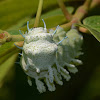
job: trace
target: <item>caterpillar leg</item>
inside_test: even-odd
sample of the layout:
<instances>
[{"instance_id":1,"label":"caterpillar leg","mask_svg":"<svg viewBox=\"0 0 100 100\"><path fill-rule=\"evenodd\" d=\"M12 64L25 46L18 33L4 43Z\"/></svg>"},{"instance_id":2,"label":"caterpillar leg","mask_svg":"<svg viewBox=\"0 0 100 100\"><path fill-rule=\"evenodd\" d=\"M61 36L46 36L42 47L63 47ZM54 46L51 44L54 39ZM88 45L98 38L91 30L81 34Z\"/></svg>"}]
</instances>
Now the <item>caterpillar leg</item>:
<instances>
[{"instance_id":1,"label":"caterpillar leg","mask_svg":"<svg viewBox=\"0 0 100 100\"><path fill-rule=\"evenodd\" d=\"M82 61L78 59L72 59L72 62L76 64L77 65L81 65L82 63Z\"/></svg>"},{"instance_id":2,"label":"caterpillar leg","mask_svg":"<svg viewBox=\"0 0 100 100\"><path fill-rule=\"evenodd\" d=\"M48 78L48 77L47 75L45 80L47 87L48 85L48 90L51 91L55 91L55 89L56 89L54 84L52 82L51 84Z\"/></svg>"},{"instance_id":3,"label":"caterpillar leg","mask_svg":"<svg viewBox=\"0 0 100 100\"><path fill-rule=\"evenodd\" d=\"M60 67L62 66L59 65L57 60L56 59L56 64L58 72L60 72Z\"/></svg>"},{"instance_id":4,"label":"caterpillar leg","mask_svg":"<svg viewBox=\"0 0 100 100\"><path fill-rule=\"evenodd\" d=\"M37 87L37 88L40 93L42 93L46 91L46 89L43 82L41 81L37 78L35 79Z\"/></svg>"},{"instance_id":5,"label":"caterpillar leg","mask_svg":"<svg viewBox=\"0 0 100 100\"><path fill-rule=\"evenodd\" d=\"M40 73L40 69L38 68L36 68L36 72L39 73Z\"/></svg>"},{"instance_id":6,"label":"caterpillar leg","mask_svg":"<svg viewBox=\"0 0 100 100\"><path fill-rule=\"evenodd\" d=\"M65 64L70 72L74 73L78 72L78 69L74 66L76 65L66 63Z\"/></svg>"},{"instance_id":7,"label":"caterpillar leg","mask_svg":"<svg viewBox=\"0 0 100 100\"><path fill-rule=\"evenodd\" d=\"M53 70L50 65L48 69L49 75L49 79L50 83L53 83L54 78L53 77Z\"/></svg>"},{"instance_id":8,"label":"caterpillar leg","mask_svg":"<svg viewBox=\"0 0 100 100\"><path fill-rule=\"evenodd\" d=\"M63 85L63 82L61 80L61 76L59 76L59 74L56 69L57 68L53 68L54 76L56 83L60 85Z\"/></svg>"},{"instance_id":9,"label":"caterpillar leg","mask_svg":"<svg viewBox=\"0 0 100 100\"><path fill-rule=\"evenodd\" d=\"M68 71L62 67L61 68L61 75L67 80L65 81L69 81L71 77L72 76L70 76Z\"/></svg>"},{"instance_id":10,"label":"caterpillar leg","mask_svg":"<svg viewBox=\"0 0 100 100\"><path fill-rule=\"evenodd\" d=\"M21 56L22 56L22 53L17 53Z\"/></svg>"}]
</instances>

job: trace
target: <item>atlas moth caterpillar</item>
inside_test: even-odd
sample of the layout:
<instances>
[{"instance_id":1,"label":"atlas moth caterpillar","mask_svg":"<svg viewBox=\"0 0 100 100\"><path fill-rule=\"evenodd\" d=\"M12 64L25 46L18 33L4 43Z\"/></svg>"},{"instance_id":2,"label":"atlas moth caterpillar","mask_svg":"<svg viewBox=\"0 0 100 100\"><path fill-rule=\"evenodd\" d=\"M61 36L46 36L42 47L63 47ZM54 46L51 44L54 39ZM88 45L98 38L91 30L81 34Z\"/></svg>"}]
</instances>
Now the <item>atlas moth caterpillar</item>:
<instances>
[{"instance_id":1,"label":"atlas moth caterpillar","mask_svg":"<svg viewBox=\"0 0 100 100\"><path fill-rule=\"evenodd\" d=\"M20 49L22 49L22 54L20 54L21 56L20 64L24 71L28 77L28 82L31 87L32 85L31 77L32 78L34 78L36 83L37 88L40 93L42 93L46 91L46 89L45 85L47 85L49 91L55 91L55 82L60 85L63 85L62 78L63 76L68 82L70 78L71 78L70 73L75 73L79 70L74 66L82 64L82 61L76 58L83 53L79 50L81 50L81 47L83 39L82 35L80 35L76 29L72 29L66 33L61 27L57 26L56 30L50 30L48 34L47 32L46 25L43 19L44 27L45 28L41 27L33 28L29 29L29 22L27 22L27 26L28 32L27 32L23 35L20 30L20 32L24 38L25 38L23 47L20 47L16 46Z\"/></svg>"}]
</instances>

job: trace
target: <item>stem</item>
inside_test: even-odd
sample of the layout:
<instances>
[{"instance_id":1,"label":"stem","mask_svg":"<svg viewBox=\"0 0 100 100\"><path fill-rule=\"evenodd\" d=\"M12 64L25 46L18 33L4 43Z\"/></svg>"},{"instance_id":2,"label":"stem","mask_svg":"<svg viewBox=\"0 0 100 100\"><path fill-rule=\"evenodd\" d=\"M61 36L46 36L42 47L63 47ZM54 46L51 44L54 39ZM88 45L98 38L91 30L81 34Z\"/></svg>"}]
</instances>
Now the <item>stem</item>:
<instances>
[{"instance_id":1,"label":"stem","mask_svg":"<svg viewBox=\"0 0 100 100\"><path fill-rule=\"evenodd\" d=\"M39 3L37 12L35 21L34 26L34 27L38 27L41 15L43 3L43 0L39 0Z\"/></svg>"},{"instance_id":2,"label":"stem","mask_svg":"<svg viewBox=\"0 0 100 100\"><path fill-rule=\"evenodd\" d=\"M11 41L16 42L20 41L24 41L24 37L23 39L22 35L12 35L12 37Z\"/></svg>"},{"instance_id":3,"label":"stem","mask_svg":"<svg viewBox=\"0 0 100 100\"><path fill-rule=\"evenodd\" d=\"M15 42L15 43L17 46L22 47L24 43L24 41L19 41L21 42Z\"/></svg>"},{"instance_id":4,"label":"stem","mask_svg":"<svg viewBox=\"0 0 100 100\"><path fill-rule=\"evenodd\" d=\"M100 0L93 0L90 7L92 9L99 5L100 5Z\"/></svg>"},{"instance_id":5,"label":"stem","mask_svg":"<svg viewBox=\"0 0 100 100\"><path fill-rule=\"evenodd\" d=\"M78 21L82 20L83 18L87 13L90 7L91 1L93 0L86 0L84 4L78 8L73 16L73 19L71 20L76 19Z\"/></svg>"},{"instance_id":6,"label":"stem","mask_svg":"<svg viewBox=\"0 0 100 100\"><path fill-rule=\"evenodd\" d=\"M91 2L91 0L86 0L84 4L82 6L78 7L78 8L73 16L71 21L68 23L61 25L61 27L63 27L66 31L66 29L69 30L71 28L72 24L76 23L80 23L80 22L87 13L89 10Z\"/></svg>"},{"instance_id":7,"label":"stem","mask_svg":"<svg viewBox=\"0 0 100 100\"><path fill-rule=\"evenodd\" d=\"M71 27L73 23L70 21L70 22L59 26L61 27L66 31L70 30Z\"/></svg>"},{"instance_id":8,"label":"stem","mask_svg":"<svg viewBox=\"0 0 100 100\"><path fill-rule=\"evenodd\" d=\"M90 8L90 5L93 0L86 0L84 4L84 6L88 6L87 7L89 6Z\"/></svg>"},{"instance_id":9,"label":"stem","mask_svg":"<svg viewBox=\"0 0 100 100\"><path fill-rule=\"evenodd\" d=\"M83 33L91 34L86 28L80 27L79 26L79 31Z\"/></svg>"},{"instance_id":10,"label":"stem","mask_svg":"<svg viewBox=\"0 0 100 100\"><path fill-rule=\"evenodd\" d=\"M65 5L64 4L63 0L57 0L58 3L60 8L61 8L62 11L64 15L68 22L69 21L70 21L72 17L72 16L67 10Z\"/></svg>"},{"instance_id":11,"label":"stem","mask_svg":"<svg viewBox=\"0 0 100 100\"><path fill-rule=\"evenodd\" d=\"M12 38L10 34L8 32L4 31L1 30L0 35L0 45L5 44L3 43L11 41L11 37Z\"/></svg>"}]
</instances>

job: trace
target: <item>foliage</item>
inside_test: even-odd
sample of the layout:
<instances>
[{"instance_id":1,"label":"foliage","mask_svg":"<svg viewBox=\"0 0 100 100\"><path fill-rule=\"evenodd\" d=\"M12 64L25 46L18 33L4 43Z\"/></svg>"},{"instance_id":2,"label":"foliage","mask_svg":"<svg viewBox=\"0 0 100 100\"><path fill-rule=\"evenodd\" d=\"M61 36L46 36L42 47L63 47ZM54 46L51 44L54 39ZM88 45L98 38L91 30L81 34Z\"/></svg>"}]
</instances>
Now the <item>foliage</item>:
<instances>
[{"instance_id":1,"label":"foliage","mask_svg":"<svg viewBox=\"0 0 100 100\"><path fill-rule=\"evenodd\" d=\"M96 39L100 42L100 16L90 16L92 17L88 17L83 20L83 24L78 24L81 26L87 28Z\"/></svg>"},{"instance_id":2,"label":"foliage","mask_svg":"<svg viewBox=\"0 0 100 100\"><path fill-rule=\"evenodd\" d=\"M41 19L43 18L45 20L48 29L50 28L55 29L56 25L61 25L64 29L68 31L74 23L79 25L78 28L81 27L79 26L84 27L86 31L82 30L79 31L83 33L84 38L84 42L83 47L84 56L80 58L82 58L84 65L78 68L79 69L79 73L72 77L71 81L69 82L65 82L63 87L58 86L57 88L58 88L56 92L52 93L48 92L42 95L38 94L37 90L29 87L26 82L24 83L26 79L24 73L20 70L22 70L19 66L19 65L14 64L19 60L18 56L18 52L22 52L13 45L16 40L23 40L19 33L19 29L23 31L27 31L26 26L27 21L29 21L29 27L33 28L33 24L35 20L36 10L37 12L38 4L39 0L0 0L0 100L15 100L14 91L15 93L15 88L14 84L16 84L17 88L16 87L17 94L17 98L15 98L19 100L24 99L24 100L31 99L39 99L48 100L52 98L52 100L59 99L57 100L63 99L60 97L68 98L68 100L74 100L72 99L81 100L99 100L100 98L100 92L99 94L100 88L99 70L100 65L99 61L100 57L100 17L99 12L100 6L98 6L99 9L94 13L94 8L96 9L97 5L100 4L100 0L85 0L88 1L92 1L92 3L91 4L85 3L80 8L80 5L84 2L80 0L64 0L67 9L69 14L73 16L70 20L67 20L61 10L63 8L58 8L57 1L58 0L44 0L43 8L41 16ZM6 37L5 39L5 43L1 45L1 40L2 42L1 36L4 35L2 31L3 30L7 31L10 36L11 36L12 40L8 42L6 42ZM93 14L92 16L86 16L87 12L89 14L89 13ZM93 35L90 35L86 34L87 30ZM40 19L40 23L39 26L43 26L42 22ZM15 42L20 46L19 41ZM16 72L17 72L16 78L15 76L14 76ZM80 24L80 21L84 23ZM17 69L15 73L15 68ZM35 88L35 84L33 84L34 86ZM16 81L13 80L16 79Z\"/></svg>"}]
</instances>

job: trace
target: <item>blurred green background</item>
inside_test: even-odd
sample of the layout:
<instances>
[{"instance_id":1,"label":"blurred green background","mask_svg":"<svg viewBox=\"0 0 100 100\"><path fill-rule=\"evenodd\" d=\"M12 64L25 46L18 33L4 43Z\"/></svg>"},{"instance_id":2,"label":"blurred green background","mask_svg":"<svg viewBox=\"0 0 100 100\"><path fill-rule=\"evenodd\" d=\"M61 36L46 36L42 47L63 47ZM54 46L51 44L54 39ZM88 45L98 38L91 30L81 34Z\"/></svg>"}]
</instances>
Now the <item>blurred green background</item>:
<instances>
[{"instance_id":1,"label":"blurred green background","mask_svg":"<svg viewBox=\"0 0 100 100\"><path fill-rule=\"evenodd\" d=\"M47 91L46 93L40 94L36 88L36 86L33 78L33 85L34 86L30 87L27 82L27 78L21 67L19 65L15 64L15 61L19 61L18 54L19 51L17 49L16 51L12 49L12 53L8 52L7 53L5 57L7 59L3 60L5 58L2 56L0 56L0 61L2 61L0 64L0 77L1 78L2 75L2 80L0 78L0 95L0 100L100 100L100 44L92 35L84 34L83 32L84 42L82 47L83 49L82 50L85 54L79 58L83 61L83 65L79 66L78 65L79 72L74 75L72 73L71 77L72 75L71 81L67 82L64 80L64 85L60 86L56 84L56 90L55 92L51 92ZM11 34L19 34L19 29L23 30L24 32L26 29L26 22L30 20L30 27L33 27L34 23L34 19L36 14L37 9L39 0L0 0L0 29L8 31ZM43 9L41 18L43 18L47 24L47 28L56 27L59 23L59 25L65 23L66 21L58 5L56 0L44 0ZM74 13L75 9L80 5L83 4L84 0L64 0L68 10L70 13ZM97 7L93 9L88 13L88 16L95 15L100 15L100 7ZM11 43L5 44L6 45L0 47L0 55L4 52L10 48ZM39 26L43 26L43 24L41 20Z\"/></svg>"}]
</instances>

